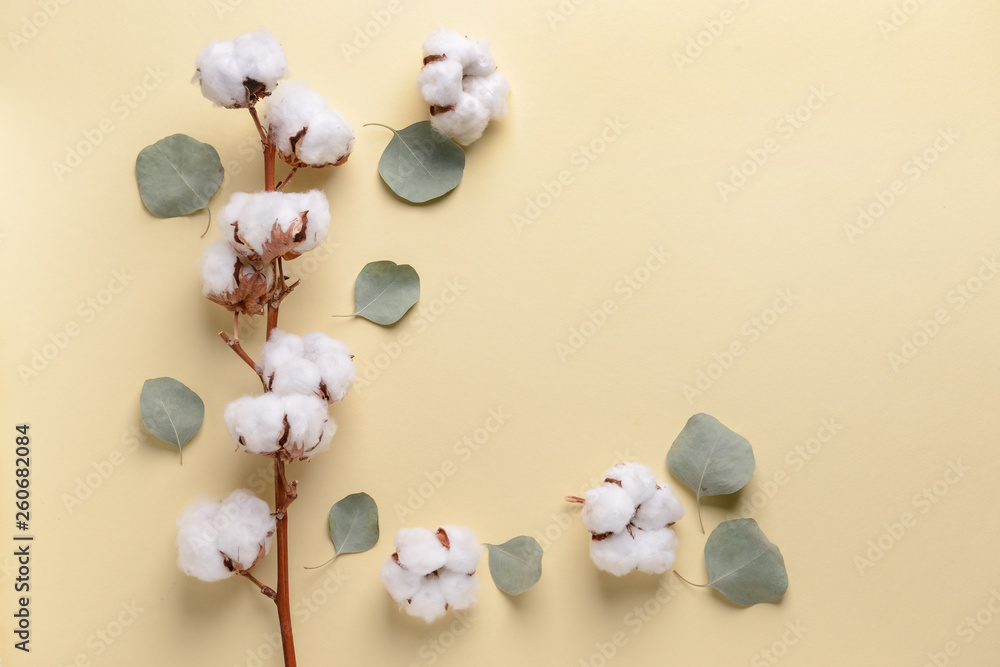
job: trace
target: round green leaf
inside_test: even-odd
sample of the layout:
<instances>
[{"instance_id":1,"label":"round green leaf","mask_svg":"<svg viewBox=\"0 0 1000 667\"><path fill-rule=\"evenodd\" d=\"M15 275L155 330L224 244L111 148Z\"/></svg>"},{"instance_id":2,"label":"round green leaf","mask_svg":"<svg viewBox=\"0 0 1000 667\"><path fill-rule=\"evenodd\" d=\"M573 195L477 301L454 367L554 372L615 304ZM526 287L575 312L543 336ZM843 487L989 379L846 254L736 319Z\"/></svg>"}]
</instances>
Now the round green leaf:
<instances>
[{"instance_id":1,"label":"round green leaf","mask_svg":"<svg viewBox=\"0 0 1000 667\"><path fill-rule=\"evenodd\" d=\"M778 547L768 540L754 519L740 519L723 522L710 535L705 546L705 554L709 585L719 591L732 601L744 606L775 601L783 596L788 586L788 580L783 558Z\"/></svg>"},{"instance_id":2,"label":"round green leaf","mask_svg":"<svg viewBox=\"0 0 1000 667\"><path fill-rule=\"evenodd\" d=\"M144 381L140 397L140 407L142 423L151 434L178 447L181 453L182 463L182 449L198 432L203 422L205 408L202 399L188 387L173 378L162 377Z\"/></svg>"},{"instance_id":3,"label":"round green leaf","mask_svg":"<svg viewBox=\"0 0 1000 667\"><path fill-rule=\"evenodd\" d=\"M490 574L499 589L511 595L519 595L534 586L541 577L543 549L534 538L526 536L518 536L500 545L488 544Z\"/></svg>"},{"instance_id":4,"label":"round green leaf","mask_svg":"<svg viewBox=\"0 0 1000 667\"><path fill-rule=\"evenodd\" d=\"M368 494L362 492L349 495L333 505L329 513L329 531L337 554L364 552L372 548L377 542L379 538L378 509L376 503Z\"/></svg>"},{"instance_id":5,"label":"round green leaf","mask_svg":"<svg viewBox=\"0 0 1000 667\"><path fill-rule=\"evenodd\" d=\"M465 164L465 154L461 147L445 135L432 127L429 121L421 121L398 131L385 125L375 124L392 131L394 135L381 156L378 167L380 175L388 186L400 197L412 203L422 203L442 196L454 189L461 181Z\"/></svg>"},{"instance_id":6,"label":"round green leaf","mask_svg":"<svg viewBox=\"0 0 1000 667\"><path fill-rule=\"evenodd\" d=\"M369 263L362 270L356 279L355 288L355 314L378 324L387 325L397 322L418 301L420 288L418 275L411 265L398 265L390 260Z\"/></svg>"},{"instance_id":7,"label":"round green leaf","mask_svg":"<svg viewBox=\"0 0 1000 667\"><path fill-rule=\"evenodd\" d=\"M224 172L218 153L213 147L183 134L173 134L145 148L139 153L136 162L136 177L142 201L149 211L159 217L174 217L187 215L207 207L210 199L221 186Z\"/></svg>"},{"instance_id":8,"label":"round green leaf","mask_svg":"<svg viewBox=\"0 0 1000 667\"><path fill-rule=\"evenodd\" d=\"M668 451L667 465L671 473L696 493L700 524L700 497L733 493L747 484L755 469L755 462L750 442L728 428L712 416L701 413L691 417Z\"/></svg>"}]
</instances>

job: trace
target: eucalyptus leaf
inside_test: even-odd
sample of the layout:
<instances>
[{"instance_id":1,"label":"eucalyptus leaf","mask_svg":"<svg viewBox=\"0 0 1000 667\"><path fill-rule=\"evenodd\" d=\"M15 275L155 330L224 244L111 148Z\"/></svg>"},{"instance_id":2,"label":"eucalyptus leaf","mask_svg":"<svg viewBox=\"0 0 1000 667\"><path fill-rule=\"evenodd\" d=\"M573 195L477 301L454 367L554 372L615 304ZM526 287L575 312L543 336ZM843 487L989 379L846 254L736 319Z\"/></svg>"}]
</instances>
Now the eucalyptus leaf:
<instances>
[{"instance_id":1,"label":"eucalyptus leaf","mask_svg":"<svg viewBox=\"0 0 1000 667\"><path fill-rule=\"evenodd\" d=\"M394 135L381 156L378 167L379 173L387 185L400 197L412 203L423 203L442 196L454 189L462 179L465 163L465 154L462 148L445 135L432 127L430 121L421 121L398 131L385 125L373 124L391 130Z\"/></svg>"},{"instance_id":2,"label":"eucalyptus leaf","mask_svg":"<svg viewBox=\"0 0 1000 667\"><path fill-rule=\"evenodd\" d=\"M224 172L219 155L213 147L183 134L173 134L141 150L136 161L136 176L140 195L144 204L150 212L159 217L174 217L187 215L206 208L210 199L221 186Z\"/></svg>"},{"instance_id":3,"label":"eucalyptus leaf","mask_svg":"<svg viewBox=\"0 0 1000 667\"><path fill-rule=\"evenodd\" d=\"M706 567L708 575L708 583L700 586L708 586L716 589L735 603L745 606L774 601L781 598L787 590L788 580L783 558L778 547L768 540L754 519L741 518L723 522L710 535L705 546Z\"/></svg>"},{"instance_id":4,"label":"eucalyptus leaf","mask_svg":"<svg viewBox=\"0 0 1000 667\"><path fill-rule=\"evenodd\" d=\"M178 447L182 463L183 448L199 431L203 422L205 409L203 401L197 394L182 383L168 376L144 381L140 397L140 407L142 423L151 434Z\"/></svg>"},{"instance_id":5,"label":"eucalyptus leaf","mask_svg":"<svg viewBox=\"0 0 1000 667\"><path fill-rule=\"evenodd\" d=\"M486 544L489 551L489 565L491 576L499 589L511 595L519 595L534 586L541 577L543 549L534 538L526 536L518 536L500 545Z\"/></svg>"},{"instance_id":6,"label":"eucalyptus leaf","mask_svg":"<svg viewBox=\"0 0 1000 667\"><path fill-rule=\"evenodd\" d=\"M415 304L419 297L420 287L418 273L409 265L398 265L390 260L369 263L362 270L356 279L355 288L355 314L378 324L387 325L395 323Z\"/></svg>"},{"instance_id":7,"label":"eucalyptus leaf","mask_svg":"<svg viewBox=\"0 0 1000 667\"><path fill-rule=\"evenodd\" d=\"M746 439L734 432L710 415L699 413L690 418L669 449L666 460L670 473L696 492L699 520L704 532L700 511L700 501L702 497L734 493L743 487L751 478L755 469L755 462L751 445Z\"/></svg>"},{"instance_id":8,"label":"eucalyptus leaf","mask_svg":"<svg viewBox=\"0 0 1000 667\"><path fill-rule=\"evenodd\" d=\"M377 542L379 538L378 509L376 503L368 494L362 492L349 495L333 505L329 513L329 530L337 555L348 553L359 553L372 548Z\"/></svg>"}]
</instances>

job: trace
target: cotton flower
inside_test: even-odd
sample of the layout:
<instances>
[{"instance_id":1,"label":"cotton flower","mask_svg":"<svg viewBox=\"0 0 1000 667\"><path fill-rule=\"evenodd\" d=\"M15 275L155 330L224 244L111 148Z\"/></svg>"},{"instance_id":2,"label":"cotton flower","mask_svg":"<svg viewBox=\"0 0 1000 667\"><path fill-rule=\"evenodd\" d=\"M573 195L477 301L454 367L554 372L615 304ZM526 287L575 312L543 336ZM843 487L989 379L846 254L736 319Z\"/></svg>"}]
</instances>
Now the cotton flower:
<instances>
[{"instance_id":1,"label":"cotton flower","mask_svg":"<svg viewBox=\"0 0 1000 667\"><path fill-rule=\"evenodd\" d=\"M355 138L354 129L339 112L331 108L326 98L301 82L286 82L278 88L268 103L267 115L269 124L268 137L274 141L281 158L292 166L303 166L320 167L344 164L353 149Z\"/></svg>"},{"instance_id":2,"label":"cotton flower","mask_svg":"<svg viewBox=\"0 0 1000 667\"><path fill-rule=\"evenodd\" d=\"M321 244L327 237L330 221L329 203L323 191L313 190L305 193L263 192L251 193L234 193L225 207L220 211L218 224L224 238L238 255L253 261L267 263L278 257L293 259Z\"/></svg>"},{"instance_id":3,"label":"cotton flower","mask_svg":"<svg viewBox=\"0 0 1000 667\"><path fill-rule=\"evenodd\" d=\"M592 534L590 549L591 558L598 568L620 577L636 570L659 574L670 568L674 564L677 539L670 526L684 515L685 511L667 483L657 484L653 470L637 462L615 465L607 471L601 485L586 491L582 516L585 525Z\"/></svg>"},{"instance_id":4,"label":"cotton flower","mask_svg":"<svg viewBox=\"0 0 1000 667\"><path fill-rule=\"evenodd\" d=\"M217 241L207 246L202 256L200 265L203 294L209 299L233 312L251 316L263 313L274 289L273 270L270 264L253 262L237 255L230 245L222 241Z\"/></svg>"},{"instance_id":5,"label":"cotton flower","mask_svg":"<svg viewBox=\"0 0 1000 667\"><path fill-rule=\"evenodd\" d=\"M462 145L468 145L480 138L490 121L502 118L507 112L506 101L509 90L509 79L496 71L496 65L490 52L490 42L483 38L473 40L454 31L438 28L423 43L424 65L417 79L417 88L430 110L432 126Z\"/></svg>"},{"instance_id":6,"label":"cotton flower","mask_svg":"<svg viewBox=\"0 0 1000 667\"><path fill-rule=\"evenodd\" d=\"M331 403L342 400L355 379L355 368L350 351L345 344L320 332L313 332L301 337L275 329L261 350L261 361L263 377L270 391L280 395L293 394L313 394Z\"/></svg>"},{"instance_id":7,"label":"cotton flower","mask_svg":"<svg viewBox=\"0 0 1000 667\"><path fill-rule=\"evenodd\" d=\"M246 489L238 489L221 501L212 501L202 498L195 500L184 509L177 522L178 567L184 573L209 582L227 578L236 572L250 570L262 556L269 552L276 523L267 503Z\"/></svg>"},{"instance_id":8,"label":"cotton flower","mask_svg":"<svg viewBox=\"0 0 1000 667\"><path fill-rule=\"evenodd\" d=\"M309 460L317 454L326 451L336 430L336 424L328 415L327 402L314 395L297 394L281 395L271 392L254 396L244 396L229 403L224 411L224 419L227 429L240 448L249 453L271 456L280 455L284 458Z\"/></svg>"},{"instance_id":9,"label":"cotton flower","mask_svg":"<svg viewBox=\"0 0 1000 667\"><path fill-rule=\"evenodd\" d=\"M435 532L420 528L404 528L399 530L394 539L396 551L384 563L380 573L380 579L392 597L408 614L420 617L429 623L441 617L448 609L464 610L475 603L479 586L475 571L481 556L482 546L468 528L444 525Z\"/></svg>"},{"instance_id":10,"label":"cotton flower","mask_svg":"<svg viewBox=\"0 0 1000 667\"><path fill-rule=\"evenodd\" d=\"M287 61L284 51L277 39L266 30L260 30L242 35L232 41L212 42L203 48L197 56L194 80L199 81L203 95L218 105L229 108L240 108L253 107L258 100L272 93L280 79L286 77Z\"/></svg>"}]
</instances>

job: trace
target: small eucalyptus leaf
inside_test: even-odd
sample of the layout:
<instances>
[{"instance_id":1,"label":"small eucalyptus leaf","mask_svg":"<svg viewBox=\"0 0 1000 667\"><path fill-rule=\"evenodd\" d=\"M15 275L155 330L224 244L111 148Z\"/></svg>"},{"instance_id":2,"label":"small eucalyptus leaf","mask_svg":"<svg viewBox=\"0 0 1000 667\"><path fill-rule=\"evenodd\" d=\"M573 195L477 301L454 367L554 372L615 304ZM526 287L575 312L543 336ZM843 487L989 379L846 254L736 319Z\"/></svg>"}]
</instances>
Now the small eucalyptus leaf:
<instances>
[{"instance_id":1,"label":"small eucalyptus leaf","mask_svg":"<svg viewBox=\"0 0 1000 667\"><path fill-rule=\"evenodd\" d=\"M752 476L755 468L755 462L751 445L746 439L734 432L710 415L700 413L691 417L668 451L667 465L672 474L696 493L699 518L704 533L700 512L700 499L704 496L723 495L733 493L745 486Z\"/></svg>"},{"instance_id":2,"label":"small eucalyptus leaf","mask_svg":"<svg viewBox=\"0 0 1000 667\"><path fill-rule=\"evenodd\" d=\"M768 540L754 519L741 518L723 522L712 533L706 542L705 553L708 582L705 586L713 587L735 603L745 606L774 601L781 598L787 590L788 580L783 558L778 547Z\"/></svg>"},{"instance_id":3,"label":"small eucalyptus leaf","mask_svg":"<svg viewBox=\"0 0 1000 667\"><path fill-rule=\"evenodd\" d=\"M379 538L378 509L374 500L365 492L350 494L333 505L329 513L329 530L337 555L348 553L359 553L372 548L377 542Z\"/></svg>"},{"instance_id":4,"label":"small eucalyptus leaf","mask_svg":"<svg viewBox=\"0 0 1000 667\"><path fill-rule=\"evenodd\" d=\"M144 148L137 157L135 170L140 195L144 204L150 212L159 217L174 217L187 215L206 208L210 199L221 186L224 172L219 155L213 147L183 134L174 134Z\"/></svg>"},{"instance_id":5,"label":"small eucalyptus leaf","mask_svg":"<svg viewBox=\"0 0 1000 667\"><path fill-rule=\"evenodd\" d=\"M519 595L534 586L541 577L543 549L534 538L526 536L518 536L500 545L486 544L489 551L489 565L491 576L499 589L511 595Z\"/></svg>"},{"instance_id":6,"label":"small eucalyptus leaf","mask_svg":"<svg viewBox=\"0 0 1000 667\"><path fill-rule=\"evenodd\" d=\"M355 285L355 314L378 324L387 325L395 323L415 304L419 297L420 287L418 273L409 265L398 265L391 261L378 261L367 264L358 275Z\"/></svg>"},{"instance_id":7,"label":"small eucalyptus leaf","mask_svg":"<svg viewBox=\"0 0 1000 667\"><path fill-rule=\"evenodd\" d=\"M199 431L203 422L205 408L202 399L194 392L182 383L168 376L144 381L140 397L140 406L142 422L145 428L155 436L178 447L182 460L183 448Z\"/></svg>"},{"instance_id":8,"label":"small eucalyptus leaf","mask_svg":"<svg viewBox=\"0 0 1000 667\"><path fill-rule=\"evenodd\" d=\"M462 148L445 135L432 127L429 121L421 121L398 131L385 125L375 124L392 131L394 135L381 156L378 168L380 175L389 187L400 197L412 203L423 203L442 196L454 189L461 181L465 164L465 154Z\"/></svg>"}]
</instances>

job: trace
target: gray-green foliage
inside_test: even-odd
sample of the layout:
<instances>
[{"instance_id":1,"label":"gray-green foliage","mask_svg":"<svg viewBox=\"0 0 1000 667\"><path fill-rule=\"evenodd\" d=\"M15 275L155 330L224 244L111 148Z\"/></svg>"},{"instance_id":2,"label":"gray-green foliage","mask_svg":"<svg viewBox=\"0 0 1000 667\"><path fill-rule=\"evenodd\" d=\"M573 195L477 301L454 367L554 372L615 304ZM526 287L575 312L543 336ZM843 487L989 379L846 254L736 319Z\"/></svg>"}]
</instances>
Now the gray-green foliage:
<instances>
[{"instance_id":1,"label":"gray-green foliage","mask_svg":"<svg viewBox=\"0 0 1000 667\"><path fill-rule=\"evenodd\" d=\"M348 553L359 553L372 548L377 542L379 538L378 509L376 503L368 494L362 492L349 495L333 505L329 513L329 530L337 555Z\"/></svg>"},{"instance_id":2,"label":"gray-green foliage","mask_svg":"<svg viewBox=\"0 0 1000 667\"><path fill-rule=\"evenodd\" d=\"M755 462L751 445L745 438L734 432L710 415L700 413L691 417L668 451L667 465L672 474L696 493L699 519L704 531L700 513L700 501L701 497L733 493L745 486L752 476L755 468Z\"/></svg>"},{"instance_id":3,"label":"gray-green foliage","mask_svg":"<svg viewBox=\"0 0 1000 667\"><path fill-rule=\"evenodd\" d=\"M398 131L385 125L375 124L392 131L394 135L381 156L378 167L379 173L387 185L400 197L412 203L422 203L443 196L455 188L462 179L465 163L465 154L461 147L445 135L432 127L429 121L421 121Z\"/></svg>"},{"instance_id":4,"label":"gray-green foliage","mask_svg":"<svg viewBox=\"0 0 1000 667\"><path fill-rule=\"evenodd\" d=\"M411 265L400 265L388 260L368 263L362 270L356 279L355 288L355 315L360 316L382 325L394 324L418 301L420 289L419 276Z\"/></svg>"},{"instance_id":5,"label":"gray-green foliage","mask_svg":"<svg viewBox=\"0 0 1000 667\"><path fill-rule=\"evenodd\" d=\"M518 536L500 545L488 544L490 573L497 587L510 595L519 595L534 586L541 576L543 550L534 538L526 536Z\"/></svg>"},{"instance_id":6,"label":"gray-green foliage","mask_svg":"<svg viewBox=\"0 0 1000 667\"><path fill-rule=\"evenodd\" d=\"M146 429L155 436L178 447L182 456L183 448L198 432L203 422L205 408L202 399L194 392L182 383L170 377L147 379L143 385L140 397L140 408L142 422Z\"/></svg>"},{"instance_id":7,"label":"gray-green foliage","mask_svg":"<svg viewBox=\"0 0 1000 667\"><path fill-rule=\"evenodd\" d=\"M788 580L783 558L778 547L768 540L754 519L739 518L724 522L713 531L705 544L705 554L708 583L703 585L713 587L735 603L745 606L774 601L781 598L787 589Z\"/></svg>"},{"instance_id":8,"label":"gray-green foliage","mask_svg":"<svg viewBox=\"0 0 1000 667\"><path fill-rule=\"evenodd\" d=\"M140 195L144 204L150 212L159 217L173 217L187 215L207 207L210 199L220 187L223 180L224 171L217 151L211 146L183 134L174 134L146 147L138 154L135 170Z\"/></svg>"}]
</instances>

